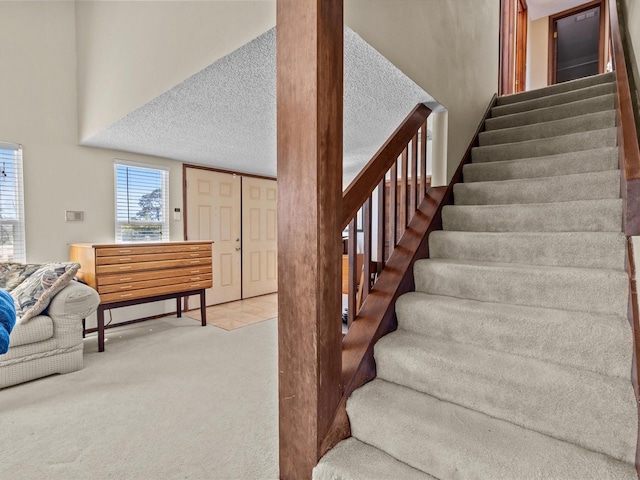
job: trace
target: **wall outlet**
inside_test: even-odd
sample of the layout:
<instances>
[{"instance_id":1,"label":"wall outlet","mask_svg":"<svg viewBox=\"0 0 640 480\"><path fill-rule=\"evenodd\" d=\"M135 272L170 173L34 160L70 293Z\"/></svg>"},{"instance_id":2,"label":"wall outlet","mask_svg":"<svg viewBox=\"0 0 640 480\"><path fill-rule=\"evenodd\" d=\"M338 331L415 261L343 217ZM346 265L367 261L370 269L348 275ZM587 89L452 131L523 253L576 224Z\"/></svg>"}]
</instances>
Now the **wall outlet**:
<instances>
[{"instance_id":1,"label":"wall outlet","mask_svg":"<svg viewBox=\"0 0 640 480\"><path fill-rule=\"evenodd\" d=\"M84 212L82 211L65 211L65 221L67 222L80 221L84 221Z\"/></svg>"}]
</instances>

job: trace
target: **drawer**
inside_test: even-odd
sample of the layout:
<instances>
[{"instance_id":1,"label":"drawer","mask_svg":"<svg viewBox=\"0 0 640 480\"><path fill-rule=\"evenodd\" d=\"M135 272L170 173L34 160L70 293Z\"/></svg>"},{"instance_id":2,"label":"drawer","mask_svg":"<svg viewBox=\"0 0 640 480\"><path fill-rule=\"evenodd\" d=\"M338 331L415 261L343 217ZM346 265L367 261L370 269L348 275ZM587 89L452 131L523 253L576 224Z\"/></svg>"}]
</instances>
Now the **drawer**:
<instances>
[{"instance_id":1,"label":"drawer","mask_svg":"<svg viewBox=\"0 0 640 480\"><path fill-rule=\"evenodd\" d=\"M206 280L211 281L213 276L209 274L202 275L176 276L124 283L116 283L109 285L104 285L99 287L98 292L101 294L105 293L124 292L132 291L142 289L146 289L154 287L170 285L177 285L182 287L187 284L204 281Z\"/></svg>"},{"instance_id":2,"label":"drawer","mask_svg":"<svg viewBox=\"0 0 640 480\"><path fill-rule=\"evenodd\" d=\"M211 275L212 271L210 264L203 266L199 266L180 268L150 271L135 273L127 273L102 275L97 278L98 290L103 286L121 283L138 282L162 278L171 278L179 276Z\"/></svg>"},{"instance_id":3,"label":"drawer","mask_svg":"<svg viewBox=\"0 0 640 480\"><path fill-rule=\"evenodd\" d=\"M96 271L98 275L113 273L144 271L158 270L194 266L209 266L210 268L212 261L210 256L205 258L185 259L145 262L110 265L102 265L96 266Z\"/></svg>"},{"instance_id":4,"label":"drawer","mask_svg":"<svg viewBox=\"0 0 640 480\"><path fill-rule=\"evenodd\" d=\"M102 303L109 303L136 299L174 293L185 292L194 290L210 288L213 285L211 279L198 282L194 282L178 285L172 285L155 287L124 292L101 294L100 297Z\"/></svg>"},{"instance_id":5,"label":"drawer","mask_svg":"<svg viewBox=\"0 0 640 480\"><path fill-rule=\"evenodd\" d=\"M211 251L211 243L193 244L167 245L147 245L120 247L97 247L95 251L96 257L108 256L131 255L147 254L191 252L198 251Z\"/></svg>"},{"instance_id":6,"label":"drawer","mask_svg":"<svg viewBox=\"0 0 640 480\"><path fill-rule=\"evenodd\" d=\"M168 260L202 258L211 257L212 254L211 249L204 251L182 252L165 253L159 253L137 254L124 255L106 256L101 256L96 258L96 265L122 264L129 263L154 262Z\"/></svg>"}]
</instances>

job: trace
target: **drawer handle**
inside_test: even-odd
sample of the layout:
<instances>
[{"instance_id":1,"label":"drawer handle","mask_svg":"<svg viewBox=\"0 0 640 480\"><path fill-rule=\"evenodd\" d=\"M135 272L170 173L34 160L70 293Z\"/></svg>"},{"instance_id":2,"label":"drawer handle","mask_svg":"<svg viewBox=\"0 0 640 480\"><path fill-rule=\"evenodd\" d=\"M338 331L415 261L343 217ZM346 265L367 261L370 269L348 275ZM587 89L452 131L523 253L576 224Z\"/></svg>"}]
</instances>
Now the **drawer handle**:
<instances>
[{"instance_id":1,"label":"drawer handle","mask_svg":"<svg viewBox=\"0 0 640 480\"><path fill-rule=\"evenodd\" d=\"M125 285L118 287L122 290L126 289L130 289L134 286L130 285Z\"/></svg>"},{"instance_id":2,"label":"drawer handle","mask_svg":"<svg viewBox=\"0 0 640 480\"><path fill-rule=\"evenodd\" d=\"M133 279L130 277L128 278L120 278L119 281L122 282L130 281Z\"/></svg>"},{"instance_id":3,"label":"drawer handle","mask_svg":"<svg viewBox=\"0 0 640 480\"><path fill-rule=\"evenodd\" d=\"M120 250L120 253L129 253L133 250L127 249L124 249Z\"/></svg>"},{"instance_id":4,"label":"drawer handle","mask_svg":"<svg viewBox=\"0 0 640 480\"><path fill-rule=\"evenodd\" d=\"M193 253L189 255L192 257L197 257L201 254L197 253Z\"/></svg>"},{"instance_id":5,"label":"drawer handle","mask_svg":"<svg viewBox=\"0 0 640 480\"><path fill-rule=\"evenodd\" d=\"M200 247L195 246L191 246L190 249L191 250L196 250Z\"/></svg>"},{"instance_id":6,"label":"drawer handle","mask_svg":"<svg viewBox=\"0 0 640 480\"><path fill-rule=\"evenodd\" d=\"M121 297L129 297L133 295L132 293L125 293L127 294L122 294Z\"/></svg>"},{"instance_id":7,"label":"drawer handle","mask_svg":"<svg viewBox=\"0 0 640 480\"><path fill-rule=\"evenodd\" d=\"M198 274L202 272L199 270L193 270L189 273L194 274Z\"/></svg>"},{"instance_id":8,"label":"drawer handle","mask_svg":"<svg viewBox=\"0 0 640 480\"><path fill-rule=\"evenodd\" d=\"M121 270L125 270L130 269L133 267L129 266L119 266L120 271Z\"/></svg>"},{"instance_id":9,"label":"drawer handle","mask_svg":"<svg viewBox=\"0 0 640 480\"><path fill-rule=\"evenodd\" d=\"M126 257L124 258L120 258L119 261L130 261L131 259L130 257Z\"/></svg>"},{"instance_id":10,"label":"drawer handle","mask_svg":"<svg viewBox=\"0 0 640 480\"><path fill-rule=\"evenodd\" d=\"M192 264L199 264L200 262L199 260L195 260L190 262Z\"/></svg>"},{"instance_id":11,"label":"drawer handle","mask_svg":"<svg viewBox=\"0 0 640 480\"><path fill-rule=\"evenodd\" d=\"M201 277L193 277L192 276L191 281L197 281L201 280Z\"/></svg>"}]
</instances>

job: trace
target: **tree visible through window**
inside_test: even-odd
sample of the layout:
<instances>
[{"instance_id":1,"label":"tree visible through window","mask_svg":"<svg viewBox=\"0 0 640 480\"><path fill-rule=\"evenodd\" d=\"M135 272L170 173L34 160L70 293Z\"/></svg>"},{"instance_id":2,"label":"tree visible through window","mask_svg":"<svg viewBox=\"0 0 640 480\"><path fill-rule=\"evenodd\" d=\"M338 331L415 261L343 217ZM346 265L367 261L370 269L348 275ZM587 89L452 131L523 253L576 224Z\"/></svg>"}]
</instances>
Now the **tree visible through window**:
<instances>
[{"instance_id":1,"label":"tree visible through window","mask_svg":"<svg viewBox=\"0 0 640 480\"><path fill-rule=\"evenodd\" d=\"M17 144L0 142L0 261L26 262L25 241L23 185L22 162L22 147Z\"/></svg>"},{"instance_id":2,"label":"tree visible through window","mask_svg":"<svg viewBox=\"0 0 640 480\"><path fill-rule=\"evenodd\" d=\"M141 242L164 241L169 241L168 202L168 170L162 167L118 161L115 164L116 190L116 242Z\"/></svg>"}]
</instances>

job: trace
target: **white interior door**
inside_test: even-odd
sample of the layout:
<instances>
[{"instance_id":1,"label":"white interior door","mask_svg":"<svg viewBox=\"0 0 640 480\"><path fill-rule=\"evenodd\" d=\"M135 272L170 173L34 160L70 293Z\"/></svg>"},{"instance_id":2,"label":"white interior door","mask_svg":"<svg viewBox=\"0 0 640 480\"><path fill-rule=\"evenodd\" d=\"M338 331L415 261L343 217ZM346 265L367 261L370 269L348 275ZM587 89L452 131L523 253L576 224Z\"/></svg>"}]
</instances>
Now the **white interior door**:
<instances>
[{"instance_id":1,"label":"white interior door","mask_svg":"<svg viewBox=\"0 0 640 480\"><path fill-rule=\"evenodd\" d=\"M277 292L277 228L276 209L277 187L276 181L249 177L242 177L242 217L243 229L242 242L243 298L245 298Z\"/></svg>"},{"instance_id":2,"label":"white interior door","mask_svg":"<svg viewBox=\"0 0 640 480\"><path fill-rule=\"evenodd\" d=\"M207 306L241 299L242 290L241 269L241 182L240 176L193 168L186 168L186 206L187 240L212 240L213 286L206 291ZM189 308L197 308L197 298L191 298Z\"/></svg>"}]
</instances>

